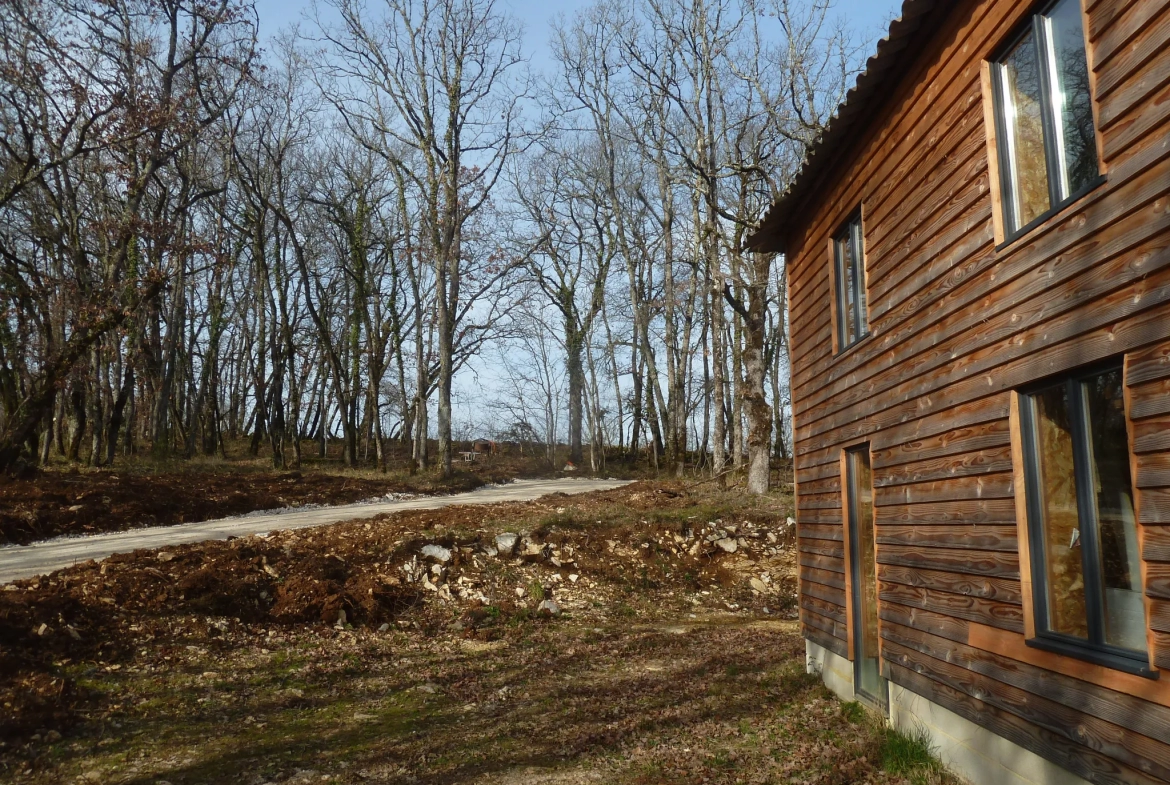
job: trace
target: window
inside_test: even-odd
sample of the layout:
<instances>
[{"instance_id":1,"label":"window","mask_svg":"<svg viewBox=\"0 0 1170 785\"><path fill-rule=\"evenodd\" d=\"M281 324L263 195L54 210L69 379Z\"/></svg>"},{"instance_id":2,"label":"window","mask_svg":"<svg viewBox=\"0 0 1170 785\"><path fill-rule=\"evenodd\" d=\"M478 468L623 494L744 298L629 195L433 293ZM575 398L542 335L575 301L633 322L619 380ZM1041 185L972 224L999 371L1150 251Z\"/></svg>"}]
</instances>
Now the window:
<instances>
[{"instance_id":1,"label":"window","mask_svg":"<svg viewBox=\"0 0 1170 785\"><path fill-rule=\"evenodd\" d=\"M878 596L872 472L869 444L848 450L845 454L847 481L846 512L849 526L850 574L854 651L855 693L880 708L888 708L888 687L880 672Z\"/></svg>"},{"instance_id":2,"label":"window","mask_svg":"<svg viewBox=\"0 0 1170 785\"><path fill-rule=\"evenodd\" d=\"M1026 492L1037 634L1037 644L1113 666L1143 672L1148 666L1145 607L1143 601L1123 390L1122 368L1110 367L1051 382L1020 397L1025 453Z\"/></svg>"},{"instance_id":3,"label":"window","mask_svg":"<svg viewBox=\"0 0 1170 785\"><path fill-rule=\"evenodd\" d=\"M836 291L838 349L843 350L869 334L868 325L864 260L862 248L862 233L861 216L859 211L846 224L834 239L834 262Z\"/></svg>"},{"instance_id":4,"label":"window","mask_svg":"<svg viewBox=\"0 0 1170 785\"><path fill-rule=\"evenodd\" d=\"M1032 17L1027 28L992 67L999 143L999 157L1006 232L1009 238L1098 183L1100 179L1080 0L1061 0Z\"/></svg>"}]
</instances>

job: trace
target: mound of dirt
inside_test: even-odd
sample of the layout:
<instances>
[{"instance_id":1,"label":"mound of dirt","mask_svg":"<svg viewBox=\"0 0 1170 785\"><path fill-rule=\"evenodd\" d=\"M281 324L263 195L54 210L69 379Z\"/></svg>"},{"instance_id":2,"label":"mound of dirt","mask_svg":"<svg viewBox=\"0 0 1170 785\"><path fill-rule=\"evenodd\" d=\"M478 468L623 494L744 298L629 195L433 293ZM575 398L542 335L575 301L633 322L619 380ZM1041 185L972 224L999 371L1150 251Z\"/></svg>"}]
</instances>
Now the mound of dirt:
<instances>
[{"instance_id":1,"label":"mound of dirt","mask_svg":"<svg viewBox=\"0 0 1170 785\"><path fill-rule=\"evenodd\" d=\"M316 625L321 629L394 625L427 633L455 629L470 637L491 639L508 633L511 621L610 612L634 596L664 596L721 609L756 607L790 612L795 606L793 532L779 512L753 511L728 522L675 512L696 504L681 487L639 483L615 490L532 502L398 513L378 519L112 556L100 564L91 561L44 577L8 585L0 595L0 697L6 716L0 719L0 740L47 728L63 728L94 698L81 692L68 675L80 667L112 668L161 662L176 647L195 645L231 652L233 636L278 627ZM515 548L500 549L502 532L515 533Z\"/></svg>"},{"instance_id":2,"label":"mound of dirt","mask_svg":"<svg viewBox=\"0 0 1170 785\"><path fill-rule=\"evenodd\" d=\"M144 475L106 471L65 473L52 471L19 478L0 476L0 544L23 544L62 535L90 534L151 526L203 521L279 508L358 502L395 493L458 492L476 489L493 478L464 473L440 488L421 476L417 482L357 478L314 472L261 473L241 472L225 473L197 472Z\"/></svg>"}]
</instances>

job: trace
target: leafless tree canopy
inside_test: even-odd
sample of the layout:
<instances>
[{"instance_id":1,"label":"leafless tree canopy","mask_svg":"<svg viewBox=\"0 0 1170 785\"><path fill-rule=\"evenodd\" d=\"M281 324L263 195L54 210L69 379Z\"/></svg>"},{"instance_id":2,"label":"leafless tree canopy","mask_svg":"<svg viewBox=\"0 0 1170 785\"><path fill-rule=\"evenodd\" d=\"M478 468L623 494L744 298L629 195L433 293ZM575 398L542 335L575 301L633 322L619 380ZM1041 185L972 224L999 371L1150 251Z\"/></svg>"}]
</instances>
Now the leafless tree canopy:
<instances>
[{"instance_id":1,"label":"leafless tree canopy","mask_svg":"<svg viewBox=\"0 0 1170 785\"><path fill-rule=\"evenodd\" d=\"M600 469L608 456L647 456L665 471L745 469L754 490L767 489L770 458L789 453L784 260L741 253L744 238L786 183L844 95L857 54L826 0L600 0L557 22L551 33L552 66L537 78L521 49L522 26L494 0L328 0L261 53L255 10L243 0L9 0L0 14L0 470L64 460L104 466L133 451L180 457L221 453L238 438L282 467L296 466L305 442L341 439L346 463L383 465L392 440L411 445L414 465L450 473L457 436L494 436L546 456L567 441L571 462Z\"/></svg>"}]
</instances>

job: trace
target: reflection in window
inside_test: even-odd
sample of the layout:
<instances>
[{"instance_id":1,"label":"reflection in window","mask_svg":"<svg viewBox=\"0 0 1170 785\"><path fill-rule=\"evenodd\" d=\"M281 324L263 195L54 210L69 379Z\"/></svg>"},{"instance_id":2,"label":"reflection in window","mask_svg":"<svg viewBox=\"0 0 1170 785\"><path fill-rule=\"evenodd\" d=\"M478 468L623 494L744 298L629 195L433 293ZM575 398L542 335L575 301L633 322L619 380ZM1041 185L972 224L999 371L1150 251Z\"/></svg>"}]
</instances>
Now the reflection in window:
<instances>
[{"instance_id":1,"label":"reflection in window","mask_svg":"<svg viewBox=\"0 0 1170 785\"><path fill-rule=\"evenodd\" d=\"M834 240L834 264L836 287L838 345L840 349L846 348L868 334L865 267L862 246L862 233L861 216L858 212L842 229Z\"/></svg>"},{"instance_id":2,"label":"reflection in window","mask_svg":"<svg viewBox=\"0 0 1170 785\"><path fill-rule=\"evenodd\" d=\"M1121 368L1072 377L1023 398L1026 421L1029 522L1033 553L1033 573L1039 634L1082 642L1086 646L1141 659L1146 657L1146 615L1141 590L1140 567Z\"/></svg>"},{"instance_id":3,"label":"reflection in window","mask_svg":"<svg viewBox=\"0 0 1170 785\"><path fill-rule=\"evenodd\" d=\"M1000 155L1006 224L1011 235L1095 183L1099 173L1080 0L1061 0L1046 11L1033 17L1027 31L994 66L996 109L1001 126Z\"/></svg>"}]
</instances>

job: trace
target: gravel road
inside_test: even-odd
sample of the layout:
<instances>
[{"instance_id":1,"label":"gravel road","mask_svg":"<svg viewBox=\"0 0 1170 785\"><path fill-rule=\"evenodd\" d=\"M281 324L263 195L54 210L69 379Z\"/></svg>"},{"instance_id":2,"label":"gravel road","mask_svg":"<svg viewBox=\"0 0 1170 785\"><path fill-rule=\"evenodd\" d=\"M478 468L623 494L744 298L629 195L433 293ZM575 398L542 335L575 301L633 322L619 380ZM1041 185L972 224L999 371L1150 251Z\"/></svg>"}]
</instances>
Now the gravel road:
<instances>
[{"instance_id":1,"label":"gravel road","mask_svg":"<svg viewBox=\"0 0 1170 785\"><path fill-rule=\"evenodd\" d=\"M294 511L280 511L233 518L44 541L29 545L0 547L0 584L48 573L90 559L99 560L116 553L268 532L325 525L406 510L436 509L453 505L473 505L532 500L551 493L573 494L617 488L626 485L625 480L559 479L555 480L518 480L505 485L484 487L468 493L390 501L379 501Z\"/></svg>"}]
</instances>

